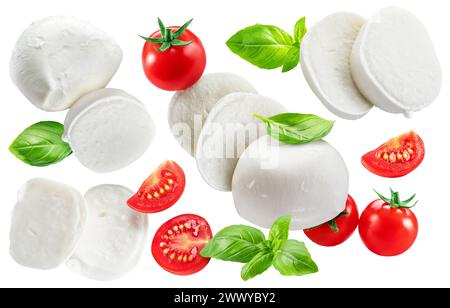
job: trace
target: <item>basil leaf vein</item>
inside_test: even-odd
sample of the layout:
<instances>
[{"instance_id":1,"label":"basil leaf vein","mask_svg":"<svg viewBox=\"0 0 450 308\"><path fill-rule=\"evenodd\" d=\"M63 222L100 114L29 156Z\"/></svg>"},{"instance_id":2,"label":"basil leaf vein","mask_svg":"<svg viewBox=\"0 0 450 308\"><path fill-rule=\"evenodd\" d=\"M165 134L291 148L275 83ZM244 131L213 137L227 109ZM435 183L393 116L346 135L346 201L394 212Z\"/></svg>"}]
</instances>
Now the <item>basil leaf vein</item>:
<instances>
[{"instance_id":1,"label":"basil leaf vein","mask_svg":"<svg viewBox=\"0 0 450 308\"><path fill-rule=\"evenodd\" d=\"M256 228L240 225L235 225L225 228L217 233L214 237L205 247L201 252L202 257L206 257L215 258L220 260L246 263L251 261L255 255L264 250L265 245L263 245L266 239L264 233Z\"/></svg>"},{"instance_id":2,"label":"basil leaf vein","mask_svg":"<svg viewBox=\"0 0 450 308\"><path fill-rule=\"evenodd\" d=\"M272 266L273 257L273 253L271 252L263 251L254 256L254 258L243 267L241 272L241 276L244 281L247 281L252 278L263 273Z\"/></svg>"},{"instance_id":3,"label":"basil leaf vein","mask_svg":"<svg viewBox=\"0 0 450 308\"><path fill-rule=\"evenodd\" d=\"M258 25L251 26L239 31L230 38L226 43L231 51L243 59L258 67L265 69L274 69L282 66L286 61L286 57L295 41L290 34L275 26L256 24Z\"/></svg>"},{"instance_id":4,"label":"basil leaf vein","mask_svg":"<svg viewBox=\"0 0 450 308\"><path fill-rule=\"evenodd\" d=\"M288 240L291 221L292 217L290 216L284 216L280 218L272 225L269 235L269 241L279 240L283 241Z\"/></svg>"},{"instance_id":5,"label":"basil leaf vein","mask_svg":"<svg viewBox=\"0 0 450 308\"><path fill-rule=\"evenodd\" d=\"M32 166L36 166L40 167L47 166L58 163L73 153L68 143L62 140L62 136L64 132L64 127L61 123L50 121L43 121L32 125L24 130L12 143L9 148L10 152L23 162Z\"/></svg>"},{"instance_id":6,"label":"basil leaf vein","mask_svg":"<svg viewBox=\"0 0 450 308\"><path fill-rule=\"evenodd\" d=\"M325 120L315 115L309 114L286 113L267 118L256 114L254 115L266 124L268 134L274 138L279 140L282 142L290 144L304 144L320 140L329 134L334 125L334 121Z\"/></svg>"},{"instance_id":7,"label":"basil leaf vein","mask_svg":"<svg viewBox=\"0 0 450 308\"><path fill-rule=\"evenodd\" d=\"M294 240L288 240L279 247L279 250L274 253L273 265L282 275L289 276L301 276L318 272L318 268L316 264L312 259L310 254L307 249L304 243Z\"/></svg>"}]
</instances>

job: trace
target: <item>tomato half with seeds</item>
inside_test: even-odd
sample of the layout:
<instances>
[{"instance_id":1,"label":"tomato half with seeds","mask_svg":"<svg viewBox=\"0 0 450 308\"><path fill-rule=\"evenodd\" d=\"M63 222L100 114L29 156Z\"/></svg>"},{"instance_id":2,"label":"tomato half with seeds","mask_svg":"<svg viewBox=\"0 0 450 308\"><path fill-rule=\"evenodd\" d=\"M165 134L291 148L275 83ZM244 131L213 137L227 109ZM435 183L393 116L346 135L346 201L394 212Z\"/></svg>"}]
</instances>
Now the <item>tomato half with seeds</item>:
<instances>
[{"instance_id":1,"label":"tomato half with seeds","mask_svg":"<svg viewBox=\"0 0 450 308\"><path fill-rule=\"evenodd\" d=\"M184 172L178 164L172 161L166 161L159 166L144 182L138 192L127 201L128 205L133 209L139 212L146 213L155 213L163 211L174 205L181 197L184 191L186 182Z\"/></svg>"},{"instance_id":2,"label":"tomato half with seeds","mask_svg":"<svg viewBox=\"0 0 450 308\"><path fill-rule=\"evenodd\" d=\"M201 256L200 253L206 245L213 237L211 229L207 221L202 217L192 214L185 214L174 218L162 225L157 232L153 240L152 247L152 254L157 263L165 270L176 275L187 276L201 271L209 263L210 259Z\"/></svg>"},{"instance_id":3,"label":"tomato half with seeds","mask_svg":"<svg viewBox=\"0 0 450 308\"><path fill-rule=\"evenodd\" d=\"M425 153L425 148L423 140L414 132L412 131L394 138L385 143L377 149L366 154L362 158L362 163L366 169L375 174L383 177L392 178L396 178L404 176L412 172L421 164L424 159Z\"/></svg>"}]
</instances>

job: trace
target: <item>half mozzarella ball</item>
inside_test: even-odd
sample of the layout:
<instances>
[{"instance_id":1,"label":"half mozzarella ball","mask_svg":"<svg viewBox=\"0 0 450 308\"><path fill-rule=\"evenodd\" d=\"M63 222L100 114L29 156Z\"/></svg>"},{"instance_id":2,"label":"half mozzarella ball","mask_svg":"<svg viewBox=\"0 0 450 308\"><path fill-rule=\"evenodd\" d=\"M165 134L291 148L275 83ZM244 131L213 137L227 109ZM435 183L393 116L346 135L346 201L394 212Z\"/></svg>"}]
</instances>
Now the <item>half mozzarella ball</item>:
<instances>
[{"instance_id":1,"label":"half mozzarella ball","mask_svg":"<svg viewBox=\"0 0 450 308\"><path fill-rule=\"evenodd\" d=\"M230 73L214 73L205 75L195 84L191 87L183 91L176 92L171 101L169 107L168 118L169 124L173 134L182 147L190 154L194 156L196 152L197 142L200 132L210 111L221 98L231 93L238 92L256 93L255 88L245 79L238 75Z\"/></svg>"},{"instance_id":2,"label":"half mozzarella ball","mask_svg":"<svg viewBox=\"0 0 450 308\"><path fill-rule=\"evenodd\" d=\"M39 108L48 111L59 111L67 109L80 97L92 91L105 87L110 81L118 69L122 59L122 50L113 39L103 31L84 21L72 17L60 16L47 18L35 22L27 28L17 41L10 62L10 74L13 81L19 89L29 101Z\"/></svg>"},{"instance_id":3,"label":"half mozzarella ball","mask_svg":"<svg viewBox=\"0 0 450 308\"><path fill-rule=\"evenodd\" d=\"M111 172L127 166L142 156L150 145L154 135L154 122L142 103L134 97L124 91L115 89L102 89L84 96L72 107L65 119L65 136L78 160L86 167L95 172L102 173Z\"/></svg>"},{"instance_id":4,"label":"half mozzarella ball","mask_svg":"<svg viewBox=\"0 0 450 308\"><path fill-rule=\"evenodd\" d=\"M86 210L84 200L80 193L74 189L64 184L45 179L32 179L21 188L18 194L18 199L13 214L10 235L10 253L13 259L22 266L45 270L53 269L66 262L73 252L81 236L86 220Z\"/></svg>"},{"instance_id":5,"label":"half mozzarella ball","mask_svg":"<svg viewBox=\"0 0 450 308\"><path fill-rule=\"evenodd\" d=\"M442 77L441 67L432 42L427 30L418 18L404 9L392 7L382 10L371 18L362 28L354 45L351 60L352 73L355 81L362 93L376 106L388 112L395 113L402 113L407 116L428 106L436 99L441 89Z\"/></svg>"},{"instance_id":6,"label":"half mozzarella ball","mask_svg":"<svg viewBox=\"0 0 450 308\"><path fill-rule=\"evenodd\" d=\"M256 94L240 93L234 93L223 97L211 111L200 134L196 154L197 165L200 172L205 181L212 187L218 190L225 191L231 191L233 174L240 156L244 152L248 145L261 136L266 134L266 129L264 124L253 115L258 114L265 117L269 117L287 112L286 108L276 101L270 98Z\"/></svg>"},{"instance_id":7,"label":"half mozzarella ball","mask_svg":"<svg viewBox=\"0 0 450 308\"><path fill-rule=\"evenodd\" d=\"M364 18L352 13L341 12L329 16L320 21L310 30L302 40L301 49L301 63L305 78L313 91L324 105L333 113L338 116L345 119L359 119L370 111L373 105L366 100L355 85L352 77L350 63L350 57L354 42L358 35L359 31L365 22Z\"/></svg>"},{"instance_id":8,"label":"half mozzarella ball","mask_svg":"<svg viewBox=\"0 0 450 308\"><path fill-rule=\"evenodd\" d=\"M134 269L141 257L145 244L148 226L146 215L131 210L125 202L132 196L133 192L127 188L115 185L100 185L91 189L85 194L85 198L89 213L85 229L74 253L66 264L70 269L88 278L101 281L117 279Z\"/></svg>"},{"instance_id":9,"label":"half mozzarella ball","mask_svg":"<svg viewBox=\"0 0 450 308\"><path fill-rule=\"evenodd\" d=\"M263 228L268 228L280 217L286 215L292 215L292 229L297 230L311 228L322 224L334 218L344 210L349 188L349 175L345 162L339 153L331 145L324 141L320 141L302 145L279 144L277 140L265 135L250 145L241 157L234 173L232 186L235 205L237 210L241 217Z\"/></svg>"}]
</instances>

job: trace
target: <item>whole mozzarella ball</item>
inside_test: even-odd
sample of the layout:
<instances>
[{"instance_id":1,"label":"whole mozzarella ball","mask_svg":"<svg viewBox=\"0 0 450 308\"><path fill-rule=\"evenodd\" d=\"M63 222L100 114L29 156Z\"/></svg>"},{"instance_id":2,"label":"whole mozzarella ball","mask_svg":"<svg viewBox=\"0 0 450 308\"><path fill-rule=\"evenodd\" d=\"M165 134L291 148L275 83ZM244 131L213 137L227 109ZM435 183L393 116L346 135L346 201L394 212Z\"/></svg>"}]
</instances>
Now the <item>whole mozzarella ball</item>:
<instances>
[{"instance_id":1,"label":"whole mozzarella ball","mask_svg":"<svg viewBox=\"0 0 450 308\"><path fill-rule=\"evenodd\" d=\"M286 215L292 215L291 229L295 230L311 228L326 222L334 218L344 210L349 188L349 174L345 163L338 151L325 141L320 141L302 145L281 144L269 136L264 136L250 145L240 159L233 177L232 190L236 208L241 217L263 228L268 228L280 217Z\"/></svg>"}]
</instances>

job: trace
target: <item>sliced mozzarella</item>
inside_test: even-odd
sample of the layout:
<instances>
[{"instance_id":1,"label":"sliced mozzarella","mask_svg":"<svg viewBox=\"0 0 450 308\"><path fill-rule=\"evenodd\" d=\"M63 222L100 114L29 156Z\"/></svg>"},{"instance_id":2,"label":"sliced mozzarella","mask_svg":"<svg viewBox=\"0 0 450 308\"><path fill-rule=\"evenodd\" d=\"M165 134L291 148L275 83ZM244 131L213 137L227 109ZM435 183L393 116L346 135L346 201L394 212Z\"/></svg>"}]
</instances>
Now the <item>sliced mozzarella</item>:
<instances>
[{"instance_id":1,"label":"sliced mozzarella","mask_svg":"<svg viewBox=\"0 0 450 308\"><path fill-rule=\"evenodd\" d=\"M154 134L154 125L151 117L142 103L124 91L115 89L101 89L82 97L71 109L65 118L65 137L68 141L75 155L84 166L95 172L104 173L124 168L142 156L150 145Z\"/></svg>"},{"instance_id":2,"label":"sliced mozzarella","mask_svg":"<svg viewBox=\"0 0 450 308\"><path fill-rule=\"evenodd\" d=\"M441 68L429 34L419 19L404 9L392 7L383 9L369 20L364 26L359 34L354 46L351 58L352 73L355 81L362 93L375 105L388 112L395 113L403 113L407 116L428 106L436 99L441 89L442 77Z\"/></svg>"},{"instance_id":3,"label":"sliced mozzarella","mask_svg":"<svg viewBox=\"0 0 450 308\"><path fill-rule=\"evenodd\" d=\"M45 179L31 179L19 190L17 203L14 209L10 235L10 254L16 262L23 266L38 269L49 270L57 267L65 262L73 252L83 230L86 219L86 210L83 197L75 189L60 183Z\"/></svg>"},{"instance_id":4,"label":"sliced mozzarella","mask_svg":"<svg viewBox=\"0 0 450 308\"><path fill-rule=\"evenodd\" d=\"M291 229L296 230L314 227L333 219L344 210L349 187L349 176L345 162L339 153L330 145L326 142L322 141L301 145L280 144L269 136L264 136L250 145L242 156L235 170L233 180L233 195L236 208L241 217L261 227L269 228L275 220L284 215L292 215L293 219Z\"/></svg>"},{"instance_id":5,"label":"sliced mozzarella","mask_svg":"<svg viewBox=\"0 0 450 308\"><path fill-rule=\"evenodd\" d=\"M229 73L216 73L206 75L190 88L183 91L176 92L170 103L168 115L168 119L171 130L177 140L184 149L193 156L195 155L198 137L205 121L210 111L219 100L226 95L235 92L241 92L256 93L255 89L247 80L240 76Z\"/></svg>"},{"instance_id":6,"label":"sliced mozzarella","mask_svg":"<svg viewBox=\"0 0 450 308\"><path fill-rule=\"evenodd\" d=\"M47 18L35 22L25 30L17 42L13 52L10 64L10 73L12 80L29 101L39 108L48 111L58 111L67 109L78 99L83 95L106 86L117 71L122 59L122 51L115 41L108 35L101 30L84 21L71 17L60 16Z\"/></svg>"},{"instance_id":7,"label":"sliced mozzarella","mask_svg":"<svg viewBox=\"0 0 450 308\"><path fill-rule=\"evenodd\" d=\"M306 35L302 41L301 48L301 63L305 78L313 91L325 106L337 116L347 119L357 119L363 116L371 110L372 106L363 96L355 85L351 75L350 60L353 44L357 36L360 29L365 22L364 18L352 13L340 12L325 18L315 25Z\"/></svg>"},{"instance_id":8,"label":"sliced mozzarella","mask_svg":"<svg viewBox=\"0 0 450 308\"><path fill-rule=\"evenodd\" d=\"M231 191L231 186L233 174L237 163L242 153L250 143L266 133L265 125L258 119L254 115L255 113L263 116L268 117L287 112L286 108L274 100L270 98L255 94L241 93L234 93L223 97L211 111L200 134L196 154L197 165L200 172L205 181L211 186L216 189L224 191Z\"/></svg>"},{"instance_id":9,"label":"sliced mozzarella","mask_svg":"<svg viewBox=\"0 0 450 308\"><path fill-rule=\"evenodd\" d=\"M133 192L127 188L115 185L100 185L91 189L85 194L85 198L89 214L83 235L67 265L72 270L91 279L104 281L116 279L130 272L140 260L146 239L147 229L147 216L131 210L127 205L127 200L132 196Z\"/></svg>"}]
</instances>

